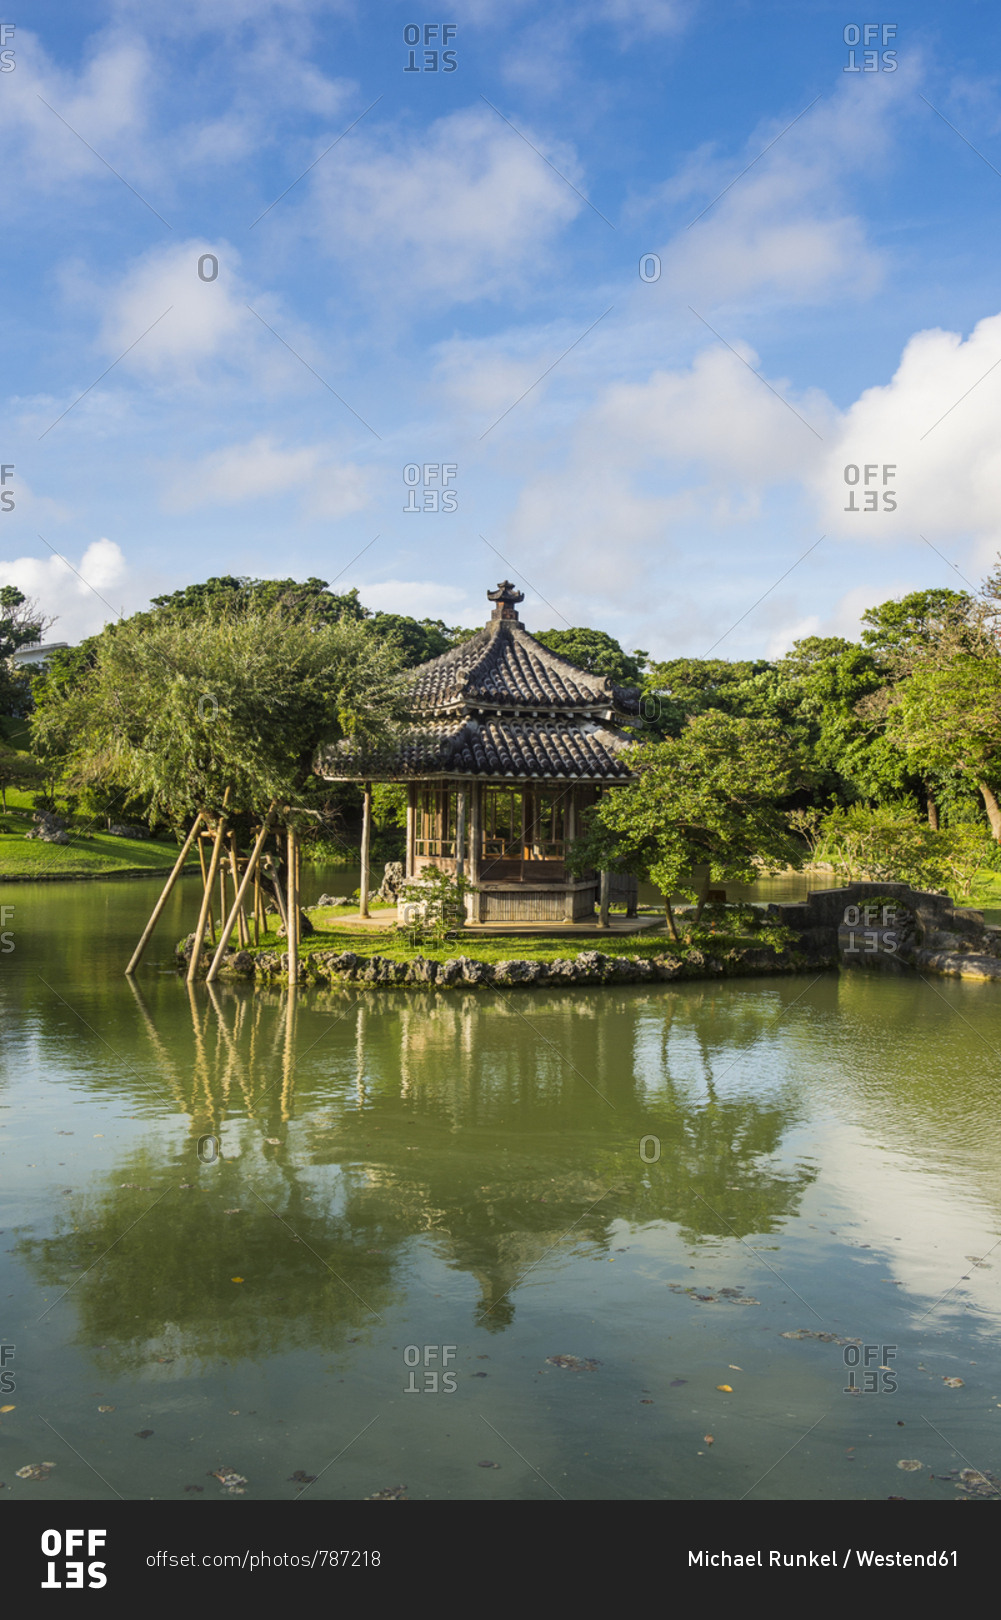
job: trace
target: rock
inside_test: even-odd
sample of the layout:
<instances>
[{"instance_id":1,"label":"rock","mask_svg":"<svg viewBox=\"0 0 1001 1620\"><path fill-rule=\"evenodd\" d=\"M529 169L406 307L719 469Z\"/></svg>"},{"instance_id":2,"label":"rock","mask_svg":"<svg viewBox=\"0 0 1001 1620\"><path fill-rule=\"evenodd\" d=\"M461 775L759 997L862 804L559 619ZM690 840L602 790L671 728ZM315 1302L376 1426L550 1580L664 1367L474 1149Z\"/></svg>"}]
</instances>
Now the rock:
<instances>
[{"instance_id":1,"label":"rock","mask_svg":"<svg viewBox=\"0 0 1001 1620\"><path fill-rule=\"evenodd\" d=\"M384 877L375 898L384 901L394 903L398 900L399 891L404 881L404 868L402 862L387 862L384 867Z\"/></svg>"},{"instance_id":2,"label":"rock","mask_svg":"<svg viewBox=\"0 0 1001 1620\"><path fill-rule=\"evenodd\" d=\"M255 965L253 956L247 950L240 950L233 953L229 953L224 960L224 968L235 975L241 977L253 977Z\"/></svg>"},{"instance_id":3,"label":"rock","mask_svg":"<svg viewBox=\"0 0 1001 1620\"><path fill-rule=\"evenodd\" d=\"M463 956L460 960L462 982L472 985L480 985L489 983L493 976L489 965Z\"/></svg>"},{"instance_id":4,"label":"rock","mask_svg":"<svg viewBox=\"0 0 1001 1620\"><path fill-rule=\"evenodd\" d=\"M450 959L439 965L438 974L438 983L447 986L451 986L461 979L462 973L462 962L455 959Z\"/></svg>"},{"instance_id":5,"label":"rock","mask_svg":"<svg viewBox=\"0 0 1001 1620\"><path fill-rule=\"evenodd\" d=\"M108 826L108 833L113 836L140 840L149 839L151 834L148 828L135 824L119 823Z\"/></svg>"},{"instance_id":6,"label":"rock","mask_svg":"<svg viewBox=\"0 0 1001 1620\"><path fill-rule=\"evenodd\" d=\"M318 900L312 909L325 908L325 907L352 906L356 903L350 897L322 895Z\"/></svg>"},{"instance_id":7,"label":"rock","mask_svg":"<svg viewBox=\"0 0 1001 1620\"><path fill-rule=\"evenodd\" d=\"M59 845L67 845L71 841L66 829L66 822L51 812L42 810L35 813L33 820L34 826L24 835L28 839L36 839Z\"/></svg>"},{"instance_id":8,"label":"rock","mask_svg":"<svg viewBox=\"0 0 1001 1620\"><path fill-rule=\"evenodd\" d=\"M684 964L680 959L669 955L654 957L653 964L656 975L661 980L670 981L676 979L682 975Z\"/></svg>"}]
</instances>

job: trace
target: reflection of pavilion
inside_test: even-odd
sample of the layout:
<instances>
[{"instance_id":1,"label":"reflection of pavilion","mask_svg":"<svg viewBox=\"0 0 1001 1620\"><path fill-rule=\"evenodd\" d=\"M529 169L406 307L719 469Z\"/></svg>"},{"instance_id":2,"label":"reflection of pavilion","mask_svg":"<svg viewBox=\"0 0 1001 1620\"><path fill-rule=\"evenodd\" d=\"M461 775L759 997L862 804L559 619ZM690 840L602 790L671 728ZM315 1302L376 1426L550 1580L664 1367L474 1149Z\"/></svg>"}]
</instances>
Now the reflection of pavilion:
<instances>
[{"instance_id":1,"label":"reflection of pavilion","mask_svg":"<svg viewBox=\"0 0 1001 1620\"><path fill-rule=\"evenodd\" d=\"M489 623L467 641L414 670L410 690L415 722L393 758L374 763L352 754L349 744L328 752L319 768L326 779L406 781L408 792L406 876L417 877L429 866L467 879L475 887L468 903L471 922L574 921L593 915L597 884L594 872L573 878L564 865L567 848L581 830L581 816L605 785L631 779L620 753L631 739L620 727L638 724L638 693L615 686L610 678L588 673L535 640L523 627L516 606L524 597L506 580L488 596L496 604Z\"/></svg>"}]
</instances>

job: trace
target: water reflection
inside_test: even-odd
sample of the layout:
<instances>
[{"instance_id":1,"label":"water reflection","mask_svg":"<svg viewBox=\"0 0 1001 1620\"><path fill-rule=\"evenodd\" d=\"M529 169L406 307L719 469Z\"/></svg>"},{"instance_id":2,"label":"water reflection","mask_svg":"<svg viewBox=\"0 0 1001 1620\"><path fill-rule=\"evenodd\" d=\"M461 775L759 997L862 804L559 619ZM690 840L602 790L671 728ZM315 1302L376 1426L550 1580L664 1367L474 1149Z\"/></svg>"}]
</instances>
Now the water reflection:
<instances>
[{"instance_id":1,"label":"water reflection","mask_svg":"<svg viewBox=\"0 0 1001 1620\"><path fill-rule=\"evenodd\" d=\"M540 1266L579 1251L610 1252L615 1223L674 1223L689 1241L770 1232L793 1212L815 1171L773 1163L798 1112L792 1084L716 1094L712 1053L762 1035L770 1020L713 991L677 996L609 990L600 1000L541 995L502 1000L469 993L250 993L243 987L161 987L155 1018L141 986L131 983L137 1019L127 1069L93 1082L132 1090L132 1106L165 1120L145 1076L187 1121L184 1138L155 1131L63 1210L51 1236L25 1238L20 1250L49 1291L76 1280L67 1301L78 1314L80 1343L103 1346L123 1366L147 1362L153 1344L185 1358L234 1360L312 1345L331 1351L378 1319L406 1285L414 1240L430 1240L444 1265L477 1281L476 1323L499 1333L515 1319L517 1288ZM196 1146L207 1137L220 1144L218 1162L204 1163ZM163 988L178 1015L166 1037Z\"/></svg>"}]
</instances>

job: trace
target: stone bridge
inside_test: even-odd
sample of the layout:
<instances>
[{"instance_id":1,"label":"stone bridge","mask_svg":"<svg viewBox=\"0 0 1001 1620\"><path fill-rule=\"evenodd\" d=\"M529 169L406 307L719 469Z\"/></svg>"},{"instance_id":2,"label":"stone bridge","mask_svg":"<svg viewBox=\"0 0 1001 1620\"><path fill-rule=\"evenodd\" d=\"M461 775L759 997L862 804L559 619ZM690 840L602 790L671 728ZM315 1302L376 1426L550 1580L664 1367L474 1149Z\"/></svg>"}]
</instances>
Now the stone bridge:
<instances>
[{"instance_id":1,"label":"stone bridge","mask_svg":"<svg viewBox=\"0 0 1001 1620\"><path fill-rule=\"evenodd\" d=\"M956 906L947 894L916 890L903 883L857 882L840 888L811 892L803 902L771 904L768 915L799 932L801 947L810 958L821 960L836 955L842 966L893 972L920 970L982 980L1001 979L1001 928L986 925L979 910Z\"/></svg>"}]
</instances>

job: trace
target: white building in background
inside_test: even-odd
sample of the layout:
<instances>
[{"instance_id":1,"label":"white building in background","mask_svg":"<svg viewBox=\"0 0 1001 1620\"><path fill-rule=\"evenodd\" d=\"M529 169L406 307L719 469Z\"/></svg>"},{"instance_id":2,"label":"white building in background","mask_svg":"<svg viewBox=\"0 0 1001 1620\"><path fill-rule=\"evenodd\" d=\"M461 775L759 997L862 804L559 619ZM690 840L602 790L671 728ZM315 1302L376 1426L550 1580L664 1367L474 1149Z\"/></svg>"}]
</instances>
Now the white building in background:
<instances>
[{"instance_id":1,"label":"white building in background","mask_svg":"<svg viewBox=\"0 0 1001 1620\"><path fill-rule=\"evenodd\" d=\"M69 650L71 644L60 642L47 643L35 642L23 646L11 655L11 662L17 667L34 667L44 663L55 652L63 650Z\"/></svg>"}]
</instances>

